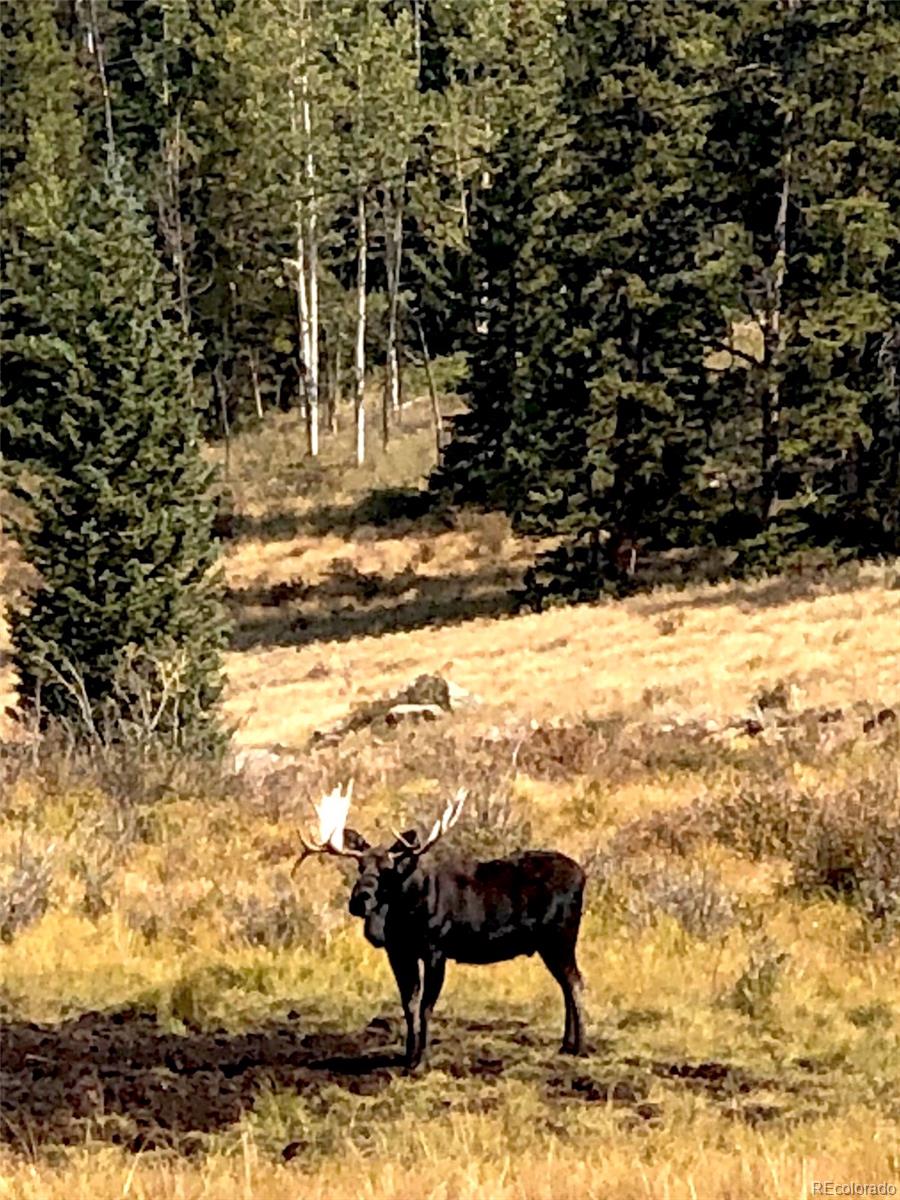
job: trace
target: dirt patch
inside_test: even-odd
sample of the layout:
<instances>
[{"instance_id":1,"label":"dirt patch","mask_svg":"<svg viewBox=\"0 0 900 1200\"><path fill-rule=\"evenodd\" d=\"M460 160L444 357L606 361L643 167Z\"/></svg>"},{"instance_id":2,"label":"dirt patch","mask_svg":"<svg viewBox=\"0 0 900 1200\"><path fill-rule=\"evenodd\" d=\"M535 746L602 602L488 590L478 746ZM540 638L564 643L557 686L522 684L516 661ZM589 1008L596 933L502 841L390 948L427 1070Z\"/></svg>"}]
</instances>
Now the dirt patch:
<instances>
[{"instance_id":1,"label":"dirt patch","mask_svg":"<svg viewBox=\"0 0 900 1200\"><path fill-rule=\"evenodd\" d=\"M54 1026L11 1022L0 1029L4 1055L0 1075L0 1138L23 1150L45 1143L81 1143L88 1132L134 1149L170 1146L186 1153L200 1146L201 1136L236 1122L265 1086L301 1091L333 1083L359 1094L375 1094L388 1085L398 1064L394 1031L387 1022L377 1022L356 1034L304 1034L299 1020L240 1034L192 1031L180 1036L161 1029L155 1014L128 1009L111 1013L89 1013Z\"/></svg>"},{"instance_id":2,"label":"dirt patch","mask_svg":"<svg viewBox=\"0 0 900 1200\"><path fill-rule=\"evenodd\" d=\"M266 1089L313 1093L336 1086L358 1095L378 1095L403 1071L400 1024L380 1016L356 1033L305 1032L300 1014L290 1013L286 1021L243 1033L196 1029L174 1034L161 1025L155 1013L129 1007L117 1011L93 1012L53 1025L9 1021L0 1025L0 1140L27 1154L47 1144L82 1144L89 1136L133 1149L168 1148L187 1154L203 1150L206 1136L236 1123ZM488 1085L533 1057L540 1047L526 1021L470 1022L438 1021L433 1030L432 1055L449 1074ZM469 1098L468 1107L487 1108L495 1102L487 1094ZM291 1146L288 1158L303 1152Z\"/></svg>"},{"instance_id":3,"label":"dirt patch","mask_svg":"<svg viewBox=\"0 0 900 1200\"><path fill-rule=\"evenodd\" d=\"M88 1138L120 1144L131 1150L168 1148L185 1155L203 1151L209 1136L237 1122L267 1089L313 1094L336 1086L356 1095L377 1096L402 1072L400 1024L380 1017L356 1033L308 1032L296 1012L283 1022L241 1033L195 1029L176 1034L162 1027L155 1013L128 1007L120 1011L91 1012L52 1026L10 1021L0 1027L3 1052L0 1073L0 1140L28 1155L52 1144L81 1144ZM562 1063L524 1021L461 1022L450 1019L435 1022L431 1061L453 1077L473 1081L466 1107L486 1111L495 1105L494 1085L506 1075L526 1076L540 1085L548 1105L601 1104L621 1109L625 1120L640 1123L660 1120L664 1106L648 1098L656 1082L702 1090L736 1118L754 1124L777 1119L785 1111L774 1102L793 1090L786 1082L758 1077L736 1065L721 1062L671 1063L630 1059L599 1065L595 1057ZM288 1159L304 1153L303 1143L292 1143L283 1150Z\"/></svg>"},{"instance_id":4,"label":"dirt patch","mask_svg":"<svg viewBox=\"0 0 900 1200\"><path fill-rule=\"evenodd\" d=\"M770 1089L783 1090L783 1082L756 1076L738 1066L716 1061L707 1061L696 1064L653 1062L650 1068L653 1074L661 1078L680 1081L691 1087L705 1091L717 1098L727 1098Z\"/></svg>"}]
</instances>

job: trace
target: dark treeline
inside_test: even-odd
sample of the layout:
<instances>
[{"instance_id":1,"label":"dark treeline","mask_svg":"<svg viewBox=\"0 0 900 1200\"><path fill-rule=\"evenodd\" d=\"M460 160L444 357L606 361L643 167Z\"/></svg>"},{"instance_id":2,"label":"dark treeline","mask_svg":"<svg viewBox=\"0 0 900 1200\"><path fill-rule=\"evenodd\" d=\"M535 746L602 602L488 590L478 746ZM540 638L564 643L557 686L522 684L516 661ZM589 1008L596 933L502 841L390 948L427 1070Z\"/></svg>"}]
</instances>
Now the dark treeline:
<instances>
[{"instance_id":1,"label":"dark treeline","mask_svg":"<svg viewBox=\"0 0 900 1200\"><path fill-rule=\"evenodd\" d=\"M105 237L115 211L164 272L154 294L183 368L177 401L198 430L216 437L278 405L301 408L313 456L338 421L355 422L358 461L372 435L389 441L402 407L404 366L422 351L465 358L468 406L433 484L452 500L506 508L519 528L564 537L563 547L532 573L534 595L586 595L628 582L636 557L665 547L733 547L735 570L774 566L811 546L863 554L896 553L900 539L900 8L885 0L242 0L7 0L3 7L3 225L7 259L5 317L20 410L7 444L35 460L34 430L54 320L75 325L89 315L75 279L49 286L62 254L105 271L108 288L139 255ZM366 430L363 386L377 376L384 394L379 430Z\"/></svg>"},{"instance_id":2,"label":"dark treeline","mask_svg":"<svg viewBox=\"0 0 900 1200\"><path fill-rule=\"evenodd\" d=\"M636 555L647 549L729 547L734 571L775 567L815 546L856 554L897 553L900 538L900 11L894 3L787 0L685 4L650 0L642 3L573 3L561 7L551 44L520 62L520 99L492 147L491 187L480 189L471 224L471 273L477 300L476 335L470 344L471 406L445 459L444 482L461 497L504 506L523 528L566 537L561 549L540 562L531 579L532 597L595 595L601 588L629 586Z\"/></svg>"}]
</instances>

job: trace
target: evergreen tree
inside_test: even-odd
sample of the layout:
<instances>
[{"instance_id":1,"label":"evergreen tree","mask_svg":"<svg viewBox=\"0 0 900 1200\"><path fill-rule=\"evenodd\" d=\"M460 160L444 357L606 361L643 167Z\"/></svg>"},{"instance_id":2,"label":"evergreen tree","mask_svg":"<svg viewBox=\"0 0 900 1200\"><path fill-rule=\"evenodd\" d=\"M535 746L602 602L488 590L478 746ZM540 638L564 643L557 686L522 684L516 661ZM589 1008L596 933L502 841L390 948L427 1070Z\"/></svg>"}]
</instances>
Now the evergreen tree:
<instances>
[{"instance_id":1,"label":"evergreen tree","mask_svg":"<svg viewBox=\"0 0 900 1200\"><path fill-rule=\"evenodd\" d=\"M21 238L29 238L31 256L37 255L67 214L83 163L83 134L77 110L78 73L70 50L63 42L51 5L34 5L25 0L10 0L0 8L3 35L0 44L0 163L3 178L2 225L4 255L12 255Z\"/></svg>"},{"instance_id":2,"label":"evergreen tree","mask_svg":"<svg viewBox=\"0 0 900 1200\"><path fill-rule=\"evenodd\" d=\"M221 688L219 658L225 634L211 531L212 510L206 496L210 479L202 458L190 401L192 349L172 308L170 283L157 261L148 224L135 197L118 182L82 196L77 217L60 230L39 272L30 271L22 254L12 262L12 297L6 305L4 440L16 470L17 489L27 499L31 519L16 532L26 557L38 571L41 584L30 610L14 613L12 633L21 697L45 718L64 717L84 732L111 717L113 729L136 717L181 748L210 749L218 742L216 707Z\"/></svg>"},{"instance_id":3,"label":"evergreen tree","mask_svg":"<svg viewBox=\"0 0 900 1200\"><path fill-rule=\"evenodd\" d=\"M469 363L469 407L454 422L454 434L432 483L450 498L478 505L502 507L516 516L521 513L528 494L525 442L531 436L531 414L520 409L526 380L535 349L533 338L544 330L552 297L548 272L553 273L551 243L546 239L565 172L562 160L569 124L559 109L561 70L559 10L542 2L511 6L505 37L504 59L497 86L502 98L492 114L495 141L477 166L482 185L475 193L471 213L471 233L466 247L471 310L465 332Z\"/></svg>"},{"instance_id":4,"label":"evergreen tree","mask_svg":"<svg viewBox=\"0 0 900 1200\"><path fill-rule=\"evenodd\" d=\"M705 76L717 52L715 6L680 9L656 0L635 12L633 5L581 3L567 8L564 69L557 114L523 137L520 131L533 106L510 127L505 147L519 183L508 177L484 201L498 200L498 212L487 214L487 227L517 238L507 269L498 273L488 256L482 266L488 313L485 342L474 361L472 412L460 425L474 429L516 520L526 529L567 538L562 552L541 563L532 580L534 593L597 594L607 574L619 576L620 550L625 543L670 537L704 374L699 345L712 316L694 266L709 190L702 156L709 105L704 102ZM509 298L490 294L497 283Z\"/></svg>"},{"instance_id":5,"label":"evergreen tree","mask_svg":"<svg viewBox=\"0 0 900 1200\"><path fill-rule=\"evenodd\" d=\"M893 4L874 2L864 9L842 0L814 4L793 0L774 6L742 5L726 31L733 62L711 145L722 179L707 263L725 321L739 322L756 336L757 352L742 355L741 369L723 373L712 392L714 444L705 470L722 484L728 507L704 514L713 538L737 542L745 565L774 566L790 552L824 544L864 553L897 550L900 507L896 466L900 450L900 401L896 378L900 244L897 113L900 108L900 19Z\"/></svg>"}]
</instances>

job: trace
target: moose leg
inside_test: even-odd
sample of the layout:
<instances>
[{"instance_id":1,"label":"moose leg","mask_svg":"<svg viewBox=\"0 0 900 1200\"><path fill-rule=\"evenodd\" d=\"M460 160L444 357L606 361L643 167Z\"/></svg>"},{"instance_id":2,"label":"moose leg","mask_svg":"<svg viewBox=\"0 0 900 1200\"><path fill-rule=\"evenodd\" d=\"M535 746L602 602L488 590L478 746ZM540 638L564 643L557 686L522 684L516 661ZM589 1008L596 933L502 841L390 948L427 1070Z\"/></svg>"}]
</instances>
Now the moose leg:
<instances>
[{"instance_id":1,"label":"moose leg","mask_svg":"<svg viewBox=\"0 0 900 1200\"><path fill-rule=\"evenodd\" d=\"M446 960L440 956L435 956L426 964L422 1004L421 1031L422 1050L427 1049L428 1033L428 1023L442 988L445 976Z\"/></svg>"},{"instance_id":2,"label":"moose leg","mask_svg":"<svg viewBox=\"0 0 900 1200\"><path fill-rule=\"evenodd\" d=\"M406 1067L413 1070L420 1062L424 1051L424 1024L422 1014L425 973L425 962L415 957L389 953L389 958L398 986L407 1026L406 1049Z\"/></svg>"},{"instance_id":3,"label":"moose leg","mask_svg":"<svg viewBox=\"0 0 900 1200\"><path fill-rule=\"evenodd\" d=\"M581 1001L583 981L573 953L560 954L558 950L548 948L540 952L546 966L562 989L565 1005L565 1024L564 1037L561 1049L563 1053L578 1055L584 1054L583 1015Z\"/></svg>"}]
</instances>

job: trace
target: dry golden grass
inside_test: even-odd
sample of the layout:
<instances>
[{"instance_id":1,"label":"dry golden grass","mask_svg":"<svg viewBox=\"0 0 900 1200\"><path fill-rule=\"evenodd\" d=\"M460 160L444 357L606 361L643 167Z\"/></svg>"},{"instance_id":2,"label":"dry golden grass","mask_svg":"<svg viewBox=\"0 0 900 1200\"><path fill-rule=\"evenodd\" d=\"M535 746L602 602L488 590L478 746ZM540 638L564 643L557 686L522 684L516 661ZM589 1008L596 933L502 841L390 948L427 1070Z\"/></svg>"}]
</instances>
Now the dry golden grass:
<instances>
[{"instance_id":1,"label":"dry golden grass","mask_svg":"<svg viewBox=\"0 0 900 1200\"><path fill-rule=\"evenodd\" d=\"M410 571L423 588L422 604L408 594L395 604L427 619L428 605L447 605L446 624L406 629L377 635L314 641L290 631L296 606L236 608L237 621L248 620L246 643L227 657L229 719L237 724L236 740L248 745L302 746L312 730L342 716L353 703L400 687L420 672L438 671L483 698L486 725L511 713L526 719L647 711L719 718L744 711L751 696L780 680L791 686L795 706L845 706L857 701L893 703L900 697L900 592L893 567L848 568L838 574L662 589L629 600L528 615L465 619L480 591L499 593L519 578L535 553L535 543L514 540L496 516L471 514L449 531L401 520L380 529L353 523L354 506L369 487L415 485L429 470L433 452L425 412L414 406L408 415L409 429L401 445L362 468L342 472L338 488L328 481L291 491L292 469L300 479L299 432L283 417L234 446L233 465L238 514L261 519L274 508L285 516L276 537L242 536L229 545L224 566L230 588L265 590L297 579L314 586L325 581L337 562L384 580ZM310 533L303 524L326 501L343 525L339 533ZM349 448L344 437L326 452L326 463L347 459ZM262 615L275 631L255 640L254 621ZM318 602L326 611L343 603L339 589Z\"/></svg>"},{"instance_id":2,"label":"dry golden grass","mask_svg":"<svg viewBox=\"0 0 900 1200\"><path fill-rule=\"evenodd\" d=\"M412 1143L415 1165L398 1162L395 1156L348 1155L312 1173L262 1158L251 1135L243 1139L235 1155L210 1157L200 1167L176 1162L147 1163L111 1150L79 1154L63 1167L9 1165L15 1174L0 1184L0 1196L18 1200L116 1200L128 1196L143 1200L296 1200L481 1200L719 1200L757 1200L759 1196L797 1200L812 1196L814 1182L895 1183L900 1172L896 1126L875 1122L865 1109L854 1109L839 1122L827 1120L808 1125L801 1134L763 1134L738 1127L723 1138L720 1123L701 1112L691 1115L678 1146L664 1133L629 1132L611 1127L601 1155L570 1146L549 1149L542 1154L497 1152L503 1134L489 1119L466 1117L432 1128L407 1129L404 1136Z\"/></svg>"},{"instance_id":3,"label":"dry golden grass","mask_svg":"<svg viewBox=\"0 0 900 1200\"><path fill-rule=\"evenodd\" d=\"M540 719L632 712L650 703L654 710L720 718L745 711L752 695L781 679L793 686L796 706L844 706L860 700L890 704L900 695L900 590L886 590L887 568L867 568L850 591L810 593L776 583L703 585L676 592L657 592L623 601L496 620L478 619L458 625L337 642L230 654L227 664L230 685L227 712L238 725L238 738L247 744L301 746L312 729L342 715L354 701L396 688L421 671L438 671L483 698L486 722L508 713ZM684 620L674 633L660 632L661 617L677 612ZM781 602L767 597L783 590Z\"/></svg>"},{"instance_id":4,"label":"dry golden grass","mask_svg":"<svg viewBox=\"0 0 900 1200\"><path fill-rule=\"evenodd\" d=\"M10 778L1 800L0 859L10 862L23 837L38 856L55 844L50 909L0 949L0 999L11 1020L44 1020L134 1003L189 1040L198 1028L257 1029L300 1009L302 1028L355 1032L377 1014L396 1020L399 1007L386 958L369 947L345 910L346 884L334 863L309 863L287 909L297 924L281 944L247 943L247 900L269 913L282 897L297 828L311 796L341 773L356 775L359 827L372 831L428 809L461 775L474 778L472 804L487 799L483 827L459 827L452 835L471 847L526 841L569 851L597 865L579 951L588 986L591 1055L568 1068L554 1055L562 1018L558 989L539 963L529 960L449 972L430 1069L416 1079L393 1074L378 1093L262 1091L237 1123L211 1131L195 1158L164 1150L130 1153L105 1141L102 1124L84 1123L84 1145L34 1144L31 1152L0 1156L0 1196L16 1200L235 1199L516 1200L806 1198L816 1181L900 1183L900 939L877 939L855 906L790 891L791 867L784 855L751 859L710 835L679 856L611 851L620 832L646 817L771 787L835 794L894 778L896 735L863 736L854 716L831 742L802 734L770 746L746 737L726 745L659 730L673 716L719 719L745 712L761 690L785 683L789 707L896 704L900 696L900 597L890 568L871 567L822 577L661 590L626 601L532 615L465 620L467 589L499 562L519 572L530 551L485 517L440 532L416 520L373 531L354 524L360 494L374 482L396 486L423 473L430 451L427 426L411 431L402 470L379 458L335 496L327 478L298 499L307 468L282 418L231 448L238 516L250 522L229 546L225 566L231 588L263 590L299 577L315 586L344 558L359 572L388 577L408 569L460 591L455 624L325 642L277 644L291 635L291 603L274 613L274 644L229 652L227 711L243 744L302 747L312 730L425 671L439 671L482 698L477 707L432 726L381 738L364 732L305 758L294 776L215 791L203 780L174 800L140 807L141 827L121 832L123 806L72 768ZM534 765L503 785L512 741L484 741L490 726L616 717L590 753L554 774ZM672 914L633 920L649 864L674 872L706 872L734 903L735 919L718 931L692 933ZM641 1103L587 1102L577 1088L553 1088L579 1077L630 1086ZM662 1071L708 1063L746 1081L745 1091L723 1092ZM101 866L112 847L104 911L84 912L86 863ZM326 502L344 511L340 535L314 532L310 516ZM734 1002L747 978L759 991L759 1011ZM479 1073L481 1060L504 1064L496 1077ZM295 1142L303 1149L288 1163L280 1152ZM509 807L489 797L495 785Z\"/></svg>"}]
</instances>

